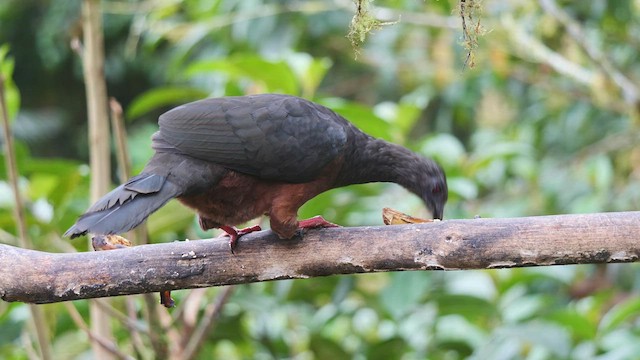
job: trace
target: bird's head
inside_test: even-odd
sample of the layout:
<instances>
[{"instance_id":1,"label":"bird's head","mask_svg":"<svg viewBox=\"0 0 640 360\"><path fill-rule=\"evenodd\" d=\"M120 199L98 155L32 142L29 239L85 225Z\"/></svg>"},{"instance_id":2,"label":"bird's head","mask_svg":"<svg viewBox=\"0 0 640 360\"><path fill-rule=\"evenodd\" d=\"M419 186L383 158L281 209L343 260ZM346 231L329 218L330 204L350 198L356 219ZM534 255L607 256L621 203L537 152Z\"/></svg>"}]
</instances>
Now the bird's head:
<instances>
[{"instance_id":1,"label":"bird's head","mask_svg":"<svg viewBox=\"0 0 640 360\"><path fill-rule=\"evenodd\" d=\"M344 168L340 184L345 185L380 181L385 182L392 182L402 186L422 199L434 218L443 219L444 206L448 198L448 189L444 170L432 159L424 157L401 146L378 139L367 137L364 145L359 145L359 150L355 159L350 159L349 165Z\"/></svg>"},{"instance_id":2,"label":"bird's head","mask_svg":"<svg viewBox=\"0 0 640 360\"><path fill-rule=\"evenodd\" d=\"M441 168L438 165L436 172L428 174L421 196L426 205L431 212L434 219L443 219L444 206L448 198L448 189L445 175Z\"/></svg>"}]
</instances>

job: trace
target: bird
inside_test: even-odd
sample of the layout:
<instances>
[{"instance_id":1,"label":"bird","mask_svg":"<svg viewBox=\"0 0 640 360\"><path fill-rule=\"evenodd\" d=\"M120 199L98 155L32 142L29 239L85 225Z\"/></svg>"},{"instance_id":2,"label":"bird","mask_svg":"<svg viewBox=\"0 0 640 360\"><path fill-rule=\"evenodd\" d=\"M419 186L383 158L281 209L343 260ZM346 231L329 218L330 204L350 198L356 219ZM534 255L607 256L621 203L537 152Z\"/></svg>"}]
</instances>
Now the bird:
<instances>
[{"instance_id":1,"label":"bird","mask_svg":"<svg viewBox=\"0 0 640 360\"><path fill-rule=\"evenodd\" d=\"M417 154L404 147L366 134L329 108L296 96L277 94L258 94L204 99L179 106L161 115L158 121L159 129L151 138L154 154L141 172L102 197L88 209L63 235L73 238L87 234L107 235L124 233L138 226L151 214L174 198L197 213L200 227L204 230L218 228L229 234L232 253L240 236L261 229L257 226L241 229L234 227L263 215L269 216L271 230L281 239L291 239L303 229L336 226L320 216L298 221L297 210L309 200L328 190L354 184L377 182L397 183L421 198L435 219L442 219L448 192L445 172L434 160Z\"/></svg>"}]
</instances>

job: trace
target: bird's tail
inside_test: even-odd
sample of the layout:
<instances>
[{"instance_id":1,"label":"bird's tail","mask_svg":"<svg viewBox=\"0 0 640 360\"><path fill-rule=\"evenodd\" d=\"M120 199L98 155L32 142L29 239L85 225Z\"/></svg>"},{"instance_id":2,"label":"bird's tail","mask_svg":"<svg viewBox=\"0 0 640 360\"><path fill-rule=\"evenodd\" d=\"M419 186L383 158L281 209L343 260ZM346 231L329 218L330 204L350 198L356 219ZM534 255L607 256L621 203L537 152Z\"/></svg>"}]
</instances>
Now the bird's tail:
<instances>
[{"instance_id":1,"label":"bird's tail","mask_svg":"<svg viewBox=\"0 0 640 360\"><path fill-rule=\"evenodd\" d=\"M64 235L73 238L89 233L96 234L119 234L131 230L144 221L148 216L180 193L179 188L161 175L146 173L142 173L116 188L104 196L91 207L78 220Z\"/></svg>"}]
</instances>

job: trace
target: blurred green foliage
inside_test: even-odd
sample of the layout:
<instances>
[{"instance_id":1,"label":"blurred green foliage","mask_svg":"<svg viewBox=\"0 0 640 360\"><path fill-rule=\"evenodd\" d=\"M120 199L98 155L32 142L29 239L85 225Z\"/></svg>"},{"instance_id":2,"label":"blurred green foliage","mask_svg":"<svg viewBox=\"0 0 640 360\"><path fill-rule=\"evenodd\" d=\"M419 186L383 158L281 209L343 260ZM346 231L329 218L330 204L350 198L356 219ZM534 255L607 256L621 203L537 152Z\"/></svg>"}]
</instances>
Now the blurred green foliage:
<instances>
[{"instance_id":1,"label":"blurred green foliage","mask_svg":"<svg viewBox=\"0 0 640 360\"><path fill-rule=\"evenodd\" d=\"M451 191L446 218L505 217L567 213L637 210L640 206L640 107L605 68L610 65L622 76L640 88L640 3L630 0L579 2L562 2L558 5L582 31L583 39L572 37L557 16L531 2L483 1L482 24L489 31L479 39L474 68L463 70L465 55L456 2L436 1L379 0L369 10L382 21L400 21L370 34L357 59L346 36L354 9L349 1L176 0L168 1L103 1L106 50L105 73L110 94L125 106L134 171L140 170L151 154L149 146L157 115L175 105L204 97L263 92L279 92L303 96L333 108L366 132L404 145L439 161L446 170ZM237 286L197 358L244 359L634 359L640 352L640 273L635 264L599 266L566 266L509 270L367 274ZM48 251L86 251L86 242L61 240L60 236L89 205L85 104L80 60L68 44L80 34L78 2L10 1L0 4L0 70L5 77L9 107L14 129L29 232L36 248ZM372 184L333 190L311 201L299 212L302 218L322 213L328 220L349 226L381 223L380 210L387 205L418 216L428 215L419 200L396 185ZM25 304L0 303L0 359L25 359L35 346ZM89 340L72 320L62 304L44 305L56 358L90 358ZM199 230L193 214L173 201L148 220L152 242L211 237ZM126 326L114 316L114 341L123 353L146 359L167 357L145 336L140 349ZM16 245L13 206L3 162L0 167L0 242ZM134 296L134 312L142 327L162 337L167 347L177 346L165 332L187 330L176 309L170 330L156 328L145 315L146 302ZM213 302L220 289L208 289L193 311L201 317L207 302ZM599 49L608 65L584 51L584 45ZM177 303L184 304L191 291L175 292ZM79 301L73 304L88 319L87 302ZM112 307L124 312L125 298L115 298Z\"/></svg>"}]
</instances>

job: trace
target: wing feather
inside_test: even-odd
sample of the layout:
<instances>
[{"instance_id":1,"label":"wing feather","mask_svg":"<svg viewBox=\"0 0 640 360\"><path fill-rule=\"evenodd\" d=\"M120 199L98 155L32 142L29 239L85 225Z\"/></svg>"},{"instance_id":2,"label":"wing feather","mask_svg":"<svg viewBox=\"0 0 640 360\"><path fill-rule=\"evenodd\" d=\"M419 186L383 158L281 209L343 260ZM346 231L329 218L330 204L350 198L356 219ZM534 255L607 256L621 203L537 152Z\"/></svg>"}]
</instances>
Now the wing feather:
<instances>
[{"instance_id":1,"label":"wing feather","mask_svg":"<svg viewBox=\"0 0 640 360\"><path fill-rule=\"evenodd\" d=\"M193 157L222 165L230 169L267 179L292 182L304 182L312 179L330 162L336 158L345 147L347 140L347 121L327 108L293 96L269 94L238 97L229 97L203 100L183 105L160 116L160 136L179 151Z\"/></svg>"}]
</instances>

